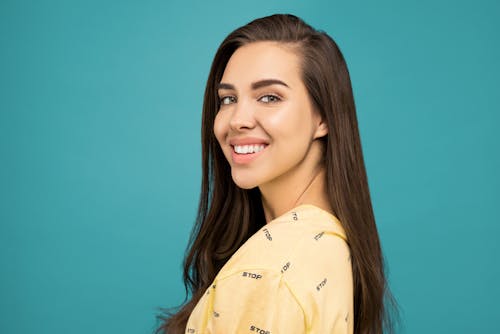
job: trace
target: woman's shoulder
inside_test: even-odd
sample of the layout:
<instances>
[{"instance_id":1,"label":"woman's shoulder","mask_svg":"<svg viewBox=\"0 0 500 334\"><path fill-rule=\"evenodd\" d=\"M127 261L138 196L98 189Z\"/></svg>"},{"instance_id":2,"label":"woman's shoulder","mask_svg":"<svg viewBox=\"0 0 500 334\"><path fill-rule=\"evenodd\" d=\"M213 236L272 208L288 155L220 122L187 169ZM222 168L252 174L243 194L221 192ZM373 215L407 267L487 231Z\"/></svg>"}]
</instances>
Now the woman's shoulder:
<instances>
[{"instance_id":1,"label":"woman's shoulder","mask_svg":"<svg viewBox=\"0 0 500 334\"><path fill-rule=\"evenodd\" d=\"M347 332L347 328L352 328L353 300L353 280L349 246L346 240L344 230L336 217L326 211L311 205L302 205L293 209L267 224L255 233L235 254L226 264L219 273L204 297L212 296L214 310L226 316L235 310L245 309L245 316L262 314L262 321L279 310L286 310L287 315L295 309L293 318L306 326L308 333L320 333ZM235 303L240 306L234 308Z\"/></svg>"},{"instance_id":2,"label":"woman's shoulder","mask_svg":"<svg viewBox=\"0 0 500 334\"><path fill-rule=\"evenodd\" d=\"M292 209L273 220L261 228L251 237L247 240L226 264L219 274L219 278L250 268L273 271L279 274L286 268L290 258L296 257L296 253L307 254L305 261L309 255L312 258L316 257L319 250L318 244L330 243L347 245L347 238L340 222L334 215L318 207L308 204L303 204Z\"/></svg>"},{"instance_id":3,"label":"woman's shoulder","mask_svg":"<svg viewBox=\"0 0 500 334\"><path fill-rule=\"evenodd\" d=\"M341 222L335 215L317 206L310 204L302 204L290 210L266 225L274 229L274 225L278 229L282 228L301 231L321 231L338 234L338 237L347 241L346 235Z\"/></svg>"}]
</instances>

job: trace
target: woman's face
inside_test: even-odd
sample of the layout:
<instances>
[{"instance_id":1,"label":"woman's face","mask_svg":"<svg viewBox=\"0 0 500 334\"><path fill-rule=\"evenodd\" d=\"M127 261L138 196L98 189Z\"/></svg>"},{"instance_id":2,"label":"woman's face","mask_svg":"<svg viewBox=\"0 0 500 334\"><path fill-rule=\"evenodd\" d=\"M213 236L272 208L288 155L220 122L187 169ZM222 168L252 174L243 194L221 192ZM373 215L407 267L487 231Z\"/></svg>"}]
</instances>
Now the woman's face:
<instances>
[{"instance_id":1,"label":"woman's face","mask_svg":"<svg viewBox=\"0 0 500 334\"><path fill-rule=\"evenodd\" d=\"M298 56L282 44L267 41L251 43L237 49L231 57L226 67L218 89L220 108L215 118L214 132L223 152L231 167L232 177L235 183L241 188L248 189L268 184L291 176L307 158L314 140L327 134L326 124L322 122L318 113L314 111L307 91L301 79L301 71Z\"/></svg>"}]
</instances>

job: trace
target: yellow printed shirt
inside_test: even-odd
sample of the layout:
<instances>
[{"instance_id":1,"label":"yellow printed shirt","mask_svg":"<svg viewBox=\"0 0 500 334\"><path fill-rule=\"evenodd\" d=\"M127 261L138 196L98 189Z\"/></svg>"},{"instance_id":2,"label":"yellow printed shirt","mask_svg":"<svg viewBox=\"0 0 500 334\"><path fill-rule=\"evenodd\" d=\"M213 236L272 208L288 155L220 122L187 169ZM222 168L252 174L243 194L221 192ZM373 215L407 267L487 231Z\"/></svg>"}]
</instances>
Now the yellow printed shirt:
<instances>
[{"instance_id":1,"label":"yellow printed shirt","mask_svg":"<svg viewBox=\"0 0 500 334\"><path fill-rule=\"evenodd\" d=\"M268 223L247 240L229 260L219 272L210 286L194 308L187 322L186 333L193 334L255 334L353 333L353 284L350 251L344 231L339 220L331 214L313 205L305 204L293 209Z\"/></svg>"}]
</instances>

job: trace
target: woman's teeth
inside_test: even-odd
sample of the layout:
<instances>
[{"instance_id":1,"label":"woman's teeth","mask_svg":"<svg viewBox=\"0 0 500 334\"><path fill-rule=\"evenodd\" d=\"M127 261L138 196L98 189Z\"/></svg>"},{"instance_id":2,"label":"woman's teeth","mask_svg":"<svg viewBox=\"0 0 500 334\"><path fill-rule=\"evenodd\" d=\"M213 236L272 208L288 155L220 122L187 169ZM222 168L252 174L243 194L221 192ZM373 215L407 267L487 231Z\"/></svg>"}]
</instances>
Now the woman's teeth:
<instances>
[{"instance_id":1,"label":"woman's teeth","mask_svg":"<svg viewBox=\"0 0 500 334\"><path fill-rule=\"evenodd\" d=\"M234 147L234 151L239 154L245 154L256 153L262 151L265 147L267 145L235 145Z\"/></svg>"}]
</instances>

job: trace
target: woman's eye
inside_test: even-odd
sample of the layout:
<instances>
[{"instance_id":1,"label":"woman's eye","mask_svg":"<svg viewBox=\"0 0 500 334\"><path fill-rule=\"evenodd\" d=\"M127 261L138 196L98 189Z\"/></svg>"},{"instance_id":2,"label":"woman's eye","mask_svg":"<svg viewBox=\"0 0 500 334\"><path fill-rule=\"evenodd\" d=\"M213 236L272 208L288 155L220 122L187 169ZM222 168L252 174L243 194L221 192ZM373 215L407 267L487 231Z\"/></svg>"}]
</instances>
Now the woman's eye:
<instances>
[{"instance_id":1,"label":"woman's eye","mask_svg":"<svg viewBox=\"0 0 500 334\"><path fill-rule=\"evenodd\" d=\"M277 102L281 100L280 97L279 97L275 95L265 95L261 97L260 100L261 101L265 103L270 103Z\"/></svg>"},{"instance_id":2,"label":"woman's eye","mask_svg":"<svg viewBox=\"0 0 500 334\"><path fill-rule=\"evenodd\" d=\"M220 104L222 105L226 105L237 102L236 101L236 98L233 96L224 96L219 99Z\"/></svg>"}]
</instances>

